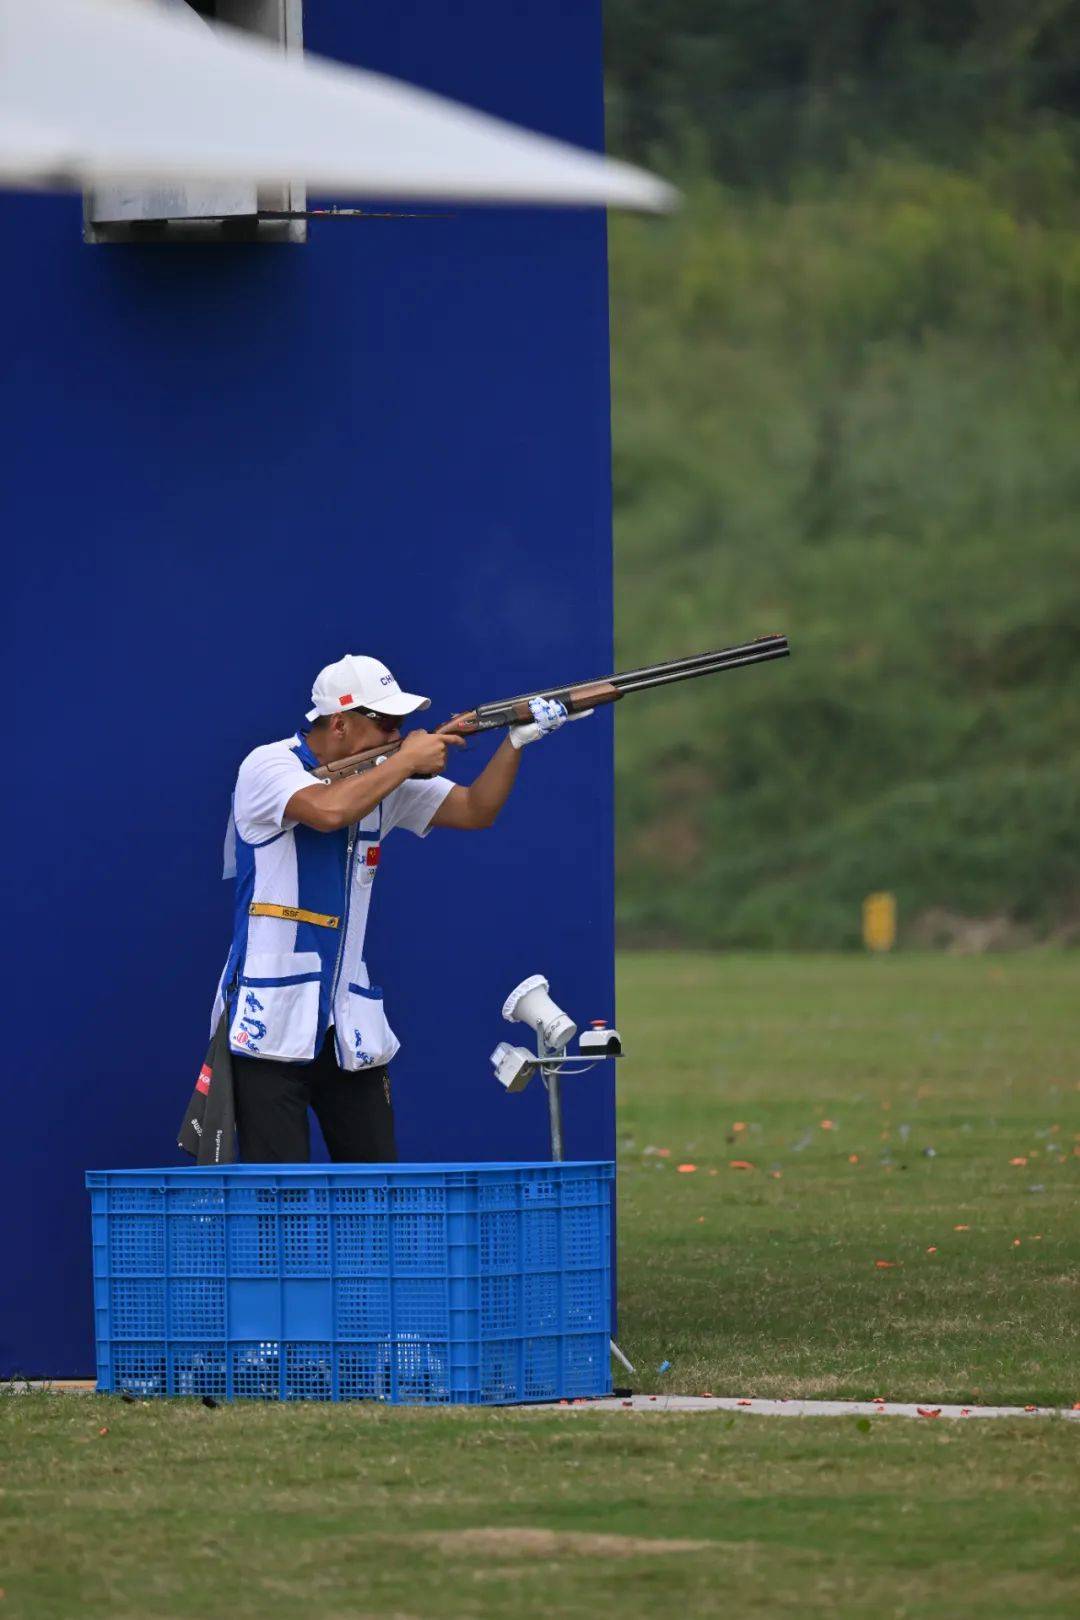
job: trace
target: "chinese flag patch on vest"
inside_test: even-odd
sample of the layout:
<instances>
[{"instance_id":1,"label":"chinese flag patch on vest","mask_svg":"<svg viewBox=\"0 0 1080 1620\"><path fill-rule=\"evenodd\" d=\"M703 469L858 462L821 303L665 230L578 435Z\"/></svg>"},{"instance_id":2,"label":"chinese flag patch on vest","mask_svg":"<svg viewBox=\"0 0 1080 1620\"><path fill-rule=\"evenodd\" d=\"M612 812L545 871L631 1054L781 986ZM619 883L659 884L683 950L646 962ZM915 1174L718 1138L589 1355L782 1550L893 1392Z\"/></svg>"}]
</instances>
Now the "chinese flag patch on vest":
<instances>
[{"instance_id":1,"label":"chinese flag patch on vest","mask_svg":"<svg viewBox=\"0 0 1080 1620\"><path fill-rule=\"evenodd\" d=\"M378 867L380 862L381 846L376 844L369 846L366 852L365 863L367 867L373 868Z\"/></svg>"}]
</instances>

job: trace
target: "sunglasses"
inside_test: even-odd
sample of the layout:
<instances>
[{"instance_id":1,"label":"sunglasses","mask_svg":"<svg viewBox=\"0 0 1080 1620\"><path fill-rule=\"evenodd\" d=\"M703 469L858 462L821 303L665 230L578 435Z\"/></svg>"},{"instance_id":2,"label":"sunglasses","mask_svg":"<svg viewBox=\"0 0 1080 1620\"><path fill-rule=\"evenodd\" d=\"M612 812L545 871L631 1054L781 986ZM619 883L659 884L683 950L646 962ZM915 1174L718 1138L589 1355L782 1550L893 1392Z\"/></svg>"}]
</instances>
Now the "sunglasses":
<instances>
[{"instance_id":1,"label":"sunglasses","mask_svg":"<svg viewBox=\"0 0 1080 1620\"><path fill-rule=\"evenodd\" d=\"M382 731L389 732L395 730L399 725L401 717L392 716L379 713L357 705L355 712L373 721Z\"/></svg>"}]
</instances>

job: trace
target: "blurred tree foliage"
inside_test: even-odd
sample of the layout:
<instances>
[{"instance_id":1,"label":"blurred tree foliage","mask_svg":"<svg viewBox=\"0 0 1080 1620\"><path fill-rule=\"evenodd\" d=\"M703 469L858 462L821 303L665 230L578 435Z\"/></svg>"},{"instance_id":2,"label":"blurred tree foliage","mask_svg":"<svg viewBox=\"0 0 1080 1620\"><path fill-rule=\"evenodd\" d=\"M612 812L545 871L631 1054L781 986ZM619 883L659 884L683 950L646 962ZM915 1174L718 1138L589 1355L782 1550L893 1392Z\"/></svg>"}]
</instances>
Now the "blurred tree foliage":
<instances>
[{"instance_id":1,"label":"blurred tree foliage","mask_svg":"<svg viewBox=\"0 0 1080 1620\"><path fill-rule=\"evenodd\" d=\"M776 183L800 163L837 164L858 144L909 140L951 162L977 149L988 134L1023 127L1035 112L1075 114L1080 110L1080 9L1075 0L769 0L606 0L610 144L642 162L690 148L705 153L710 170L731 183Z\"/></svg>"},{"instance_id":2,"label":"blurred tree foliage","mask_svg":"<svg viewBox=\"0 0 1080 1620\"><path fill-rule=\"evenodd\" d=\"M1077 7L1060 3L838 4L608 0L614 135L629 154L676 163L687 197L674 221L612 220L618 646L621 663L697 650L780 628L792 634L794 659L628 702L618 713L619 901L623 938L721 945L850 946L858 943L860 899L870 889L895 889L908 938L932 938L932 919L1003 917L1015 939L1076 935L1080 912L1080 175Z\"/></svg>"}]
</instances>

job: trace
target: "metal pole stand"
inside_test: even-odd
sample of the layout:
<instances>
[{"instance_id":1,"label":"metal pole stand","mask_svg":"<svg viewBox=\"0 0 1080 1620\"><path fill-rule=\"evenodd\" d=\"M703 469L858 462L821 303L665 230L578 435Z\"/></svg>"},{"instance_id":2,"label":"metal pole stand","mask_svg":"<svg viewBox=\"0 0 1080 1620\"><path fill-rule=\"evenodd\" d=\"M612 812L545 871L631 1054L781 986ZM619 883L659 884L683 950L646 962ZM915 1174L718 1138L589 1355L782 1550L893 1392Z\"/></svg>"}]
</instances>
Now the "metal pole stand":
<instances>
[{"instance_id":1,"label":"metal pole stand","mask_svg":"<svg viewBox=\"0 0 1080 1620\"><path fill-rule=\"evenodd\" d=\"M552 1162L563 1162L564 1156L561 1091L561 1071L562 1061L556 1051L549 1049L542 1033L537 1030L537 1043L541 1077L548 1097L551 1149ZM609 1342L612 1355L632 1374L636 1374L636 1369L612 1337Z\"/></svg>"}]
</instances>

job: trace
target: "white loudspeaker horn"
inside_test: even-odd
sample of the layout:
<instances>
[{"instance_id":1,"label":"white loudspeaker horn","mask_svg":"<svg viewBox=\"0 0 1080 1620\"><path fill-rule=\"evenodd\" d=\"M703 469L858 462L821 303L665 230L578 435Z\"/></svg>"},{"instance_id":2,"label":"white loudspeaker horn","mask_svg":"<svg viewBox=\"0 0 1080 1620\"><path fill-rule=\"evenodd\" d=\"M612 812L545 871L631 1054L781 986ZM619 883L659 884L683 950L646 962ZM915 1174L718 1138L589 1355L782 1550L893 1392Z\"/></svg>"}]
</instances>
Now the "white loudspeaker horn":
<instances>
[{"instance_id":1,"label":"white loudspeaker horn","mask_svg":"<svg viewBox=\"0 0 1080 1620\"><path fill-rule=\"evenodd\" d=\"M577 1026L553 1001L548 993L550 983L541 975L534 975L519 984L506 999L502 1011L505 1020L524 1022L540 1035L550 1051L562 1051L577 1032Z\"/></svg>"}]
</instances>

